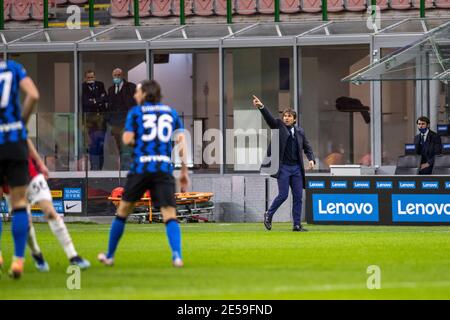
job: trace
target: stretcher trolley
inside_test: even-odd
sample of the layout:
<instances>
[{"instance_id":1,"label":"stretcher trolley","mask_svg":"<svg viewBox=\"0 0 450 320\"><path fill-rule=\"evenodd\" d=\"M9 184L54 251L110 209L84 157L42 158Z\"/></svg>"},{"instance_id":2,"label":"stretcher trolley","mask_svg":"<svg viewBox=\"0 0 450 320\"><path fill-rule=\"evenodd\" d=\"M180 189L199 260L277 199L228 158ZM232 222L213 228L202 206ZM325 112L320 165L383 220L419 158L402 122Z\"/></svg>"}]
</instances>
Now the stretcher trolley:
<instances>
[{"instance_id":1,"label":"stretcher trolley","mask_svg":"<svg viewBox=\"0 0 450 320\"><path fill-rule=\"evenodd\" d=\"M212 199L214 194L210 192L187 192L183 193L175 193L177 216L181 221L190 222L210 222L212 217L214 206ZM138 223L153 222L162 222L162 216L159 208L154 206L152 202L151 196L149 191L147 191L136 204L134 211L130 216L129 219ZM116 207L118 206L124 191L122 187L118 187L113 190L108 198Z\"/></svg>"}]
</instances>

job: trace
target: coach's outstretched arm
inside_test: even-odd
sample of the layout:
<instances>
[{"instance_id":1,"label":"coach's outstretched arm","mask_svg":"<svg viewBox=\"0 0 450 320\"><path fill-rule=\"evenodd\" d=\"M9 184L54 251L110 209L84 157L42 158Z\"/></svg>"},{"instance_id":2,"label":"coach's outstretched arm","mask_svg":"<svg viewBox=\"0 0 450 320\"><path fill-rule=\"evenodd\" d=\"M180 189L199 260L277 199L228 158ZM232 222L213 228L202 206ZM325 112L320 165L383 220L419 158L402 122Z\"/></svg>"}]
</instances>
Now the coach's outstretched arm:
<instances>
[{"instance_id":1,"label":"coach's outstretched arm","mask_svg":"<svg viewBox=\"0 0 450 320\"><path fill-rule=\"evenodd\" d=\"M189 180L187 164L187 147L185 135L182 133L178 133L176 141L176 145L178 145L179 155L180 158L182 163L181 164L181 174L179 179L181 190L181 192L186 192L188 188L190 182Z\"/></svg>"},{"instance_id":2,"label":"coach's outstretched arm","mask_svg":"<svg viewBox=\"0 0 450 320\"><path fill-rule=\"evenodd\" d=\"M259 98L254 95L253 96L253 105L260 110L266 122L271 129L276 129L278 128L276 119L274 118L268 109L264 107L263 103L261 102Z\"/></svg>"},{"instance_id":3,"label":"coach's outstretched arm","mask_svg":"<svg viewBox=\"0 0 450 320\"><path fill-rule=\"evenodd\" d=\"M25 93L25 99L23 105L22 117L25 124L27 124L30 117L33 111L35 106L39 99L39 92L33 81L29 76L26 77L20 81L20 87Z\"/></svg>"}]
</instances>

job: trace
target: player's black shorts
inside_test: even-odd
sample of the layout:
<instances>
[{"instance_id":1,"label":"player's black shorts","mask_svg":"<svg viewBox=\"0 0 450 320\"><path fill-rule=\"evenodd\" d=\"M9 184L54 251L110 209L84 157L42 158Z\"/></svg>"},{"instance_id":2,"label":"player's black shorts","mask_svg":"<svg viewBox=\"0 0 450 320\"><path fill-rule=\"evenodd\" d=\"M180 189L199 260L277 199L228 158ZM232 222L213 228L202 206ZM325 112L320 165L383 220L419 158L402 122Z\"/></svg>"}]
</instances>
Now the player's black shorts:
<instances>
[{"instance_id":1,"label":"player's black shorts","mask_svg":"<svg viewBox=\"0 0 450 320\"><path fill-rule=\"evenodd\" d=\"M141 199L144 193L149 189L153 204L157 207L163 207L165 206L176 207L175 194L175 180L172 175L165 173L157 172L159 173L128 174L123 196L122 197L123 200L129 202L135 202Z\"/></svg>"},{"instance_id":2,"label":"player's black shorts","mask_svg":"<svg viewBox=\"0 0 450 320\"><path fill-rule=\"evenodd\" d=\"M0 145L0 176L2 180L6 179L7 183L10 187L26 186L29 182L28 163L28 147L26 141L21 141L16 143L8 143Z\"/></svg>"}]
</instances>

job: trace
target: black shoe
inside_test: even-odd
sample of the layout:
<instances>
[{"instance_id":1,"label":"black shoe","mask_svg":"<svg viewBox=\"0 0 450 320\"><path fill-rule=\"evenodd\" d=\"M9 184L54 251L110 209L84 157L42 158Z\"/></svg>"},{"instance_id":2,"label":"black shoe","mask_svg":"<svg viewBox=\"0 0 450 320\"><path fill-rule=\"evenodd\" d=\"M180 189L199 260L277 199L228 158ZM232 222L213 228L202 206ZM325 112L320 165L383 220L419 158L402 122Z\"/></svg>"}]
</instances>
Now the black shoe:
<instances>
[{"instance_id":1,"label":"black shoe","mask_svg":"<svg viewBox=\"0 0 450 320\"><path fill-rule=\"evenodd\" d=\"M293 227L293 231L300 232L307 232L308 230L302 227L304 226L301 225L296 225Z\"/></svg>"},{"instance_id":2,"label":"black shoe","mask_svg":"<svg viewBox=\"0 0 450 320\"><path fill-rule=\"evenodd\" d=\"M267 210L264 215L264 225L267 230L271 230L272 226L272 217L268 214Z\"/></svg>"}]
</instances>

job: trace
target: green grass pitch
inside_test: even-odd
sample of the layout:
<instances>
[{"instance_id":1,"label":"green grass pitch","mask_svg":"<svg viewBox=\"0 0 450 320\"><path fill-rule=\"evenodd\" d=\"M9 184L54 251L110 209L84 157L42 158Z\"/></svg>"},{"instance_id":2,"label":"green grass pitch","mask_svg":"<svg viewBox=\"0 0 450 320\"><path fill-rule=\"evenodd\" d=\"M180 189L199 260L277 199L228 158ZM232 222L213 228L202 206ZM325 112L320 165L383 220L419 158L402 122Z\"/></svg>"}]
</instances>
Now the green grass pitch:
<instances>
[{"instance_id":1,"label":"green grass pitch","mask_svg":"<svg viewBox=\"0 0 450 320\"><path fill-rule=\"evenodd\" d=\"M95 260L97 253L106 249L110 225L67 224L80 254L91 261L92 268L81 273L81 290L68 290L66 284L68 275L66 271L68 264L64 254L46 224L37 224L36 229L41 248L52 269L46 275L35 270L27 248L26 270L23 278L17 281L9 278L4 269L0 282L0 299L346 299L450 299L450 227L391 227L369 226L308 226L310 233L295 233L290 231L290 224L275 223L271 232L265 231L262 224L248 224L195 223L182 225L185 269L171 268L169 251L163 224L146 225L128 224L116 255L115 266L106 268ZM9 267L12 250L10 224L4 224L2 244L5 267ZM381 270L381 289L367 289L368 276L367 267L371 265L378 265Z\"/></svg>"}]
</instances>

